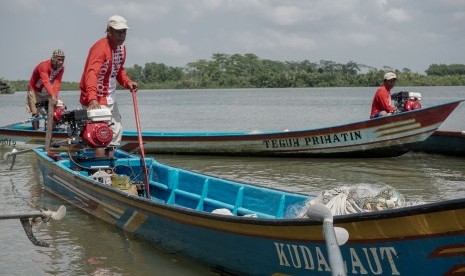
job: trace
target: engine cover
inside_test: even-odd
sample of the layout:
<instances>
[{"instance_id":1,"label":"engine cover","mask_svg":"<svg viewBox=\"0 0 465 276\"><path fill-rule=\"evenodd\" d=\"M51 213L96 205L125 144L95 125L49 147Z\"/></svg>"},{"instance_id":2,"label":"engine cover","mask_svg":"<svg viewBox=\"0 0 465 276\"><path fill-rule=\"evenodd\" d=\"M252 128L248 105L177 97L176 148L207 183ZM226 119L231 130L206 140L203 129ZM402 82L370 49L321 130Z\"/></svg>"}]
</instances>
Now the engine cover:
<instances>
[{"instance_id":1,"label":"engine cover","mask_svg":"<svg viewBox=\"0 0 465 276\"><path fill-rule=\"evenodd\" d=\"M406 101L404 105L404 109L405 111L409 111L414 110L421 109L421 103L416 99L410 99Z\"/></svg>"},{"instance_id":2,"label":"engine cover","mask_svg":"<svg viewBox=\"0 0 465 276\"><path fill-rule=\"evenodd\" d=\"M91 147L107 147L110 143L112 141L113 133L111 129L107 123L101 122L91 122L86 124L81 134L81 136L84 142Z\"/></svg>"},{"instance_id":3,"label":"engine cover","mask_svg":"<svg viewBox=\"0 0 465 276\"><path fill-rule=\"evenodd\" d=\"M63 107L58 107L58 105L54 111L53 116L53 121L56 122L60 122L62 120L63 116L63 114L65 110Z\"/></svg>"}]
</instances>

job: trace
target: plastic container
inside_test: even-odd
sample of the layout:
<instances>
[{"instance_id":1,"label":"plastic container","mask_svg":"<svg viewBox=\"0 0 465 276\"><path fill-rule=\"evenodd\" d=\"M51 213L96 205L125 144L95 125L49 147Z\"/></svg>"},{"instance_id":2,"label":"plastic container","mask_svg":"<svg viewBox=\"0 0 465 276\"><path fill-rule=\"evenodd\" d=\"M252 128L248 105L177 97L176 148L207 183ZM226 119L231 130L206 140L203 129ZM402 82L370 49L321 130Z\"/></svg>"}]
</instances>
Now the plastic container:
<instances>
[{"instance_id":1,"label":"plastic container","mask_svg":"<svg viewBox=\"0 0 465 276\"><path fill-rule=\"evenodd\" d=\"M125 175L120 175L114 174L111 176L112 186L113 187L122 190L128 190L131 188L131 184L129 176Z\"/></svg>"}]
</instances>

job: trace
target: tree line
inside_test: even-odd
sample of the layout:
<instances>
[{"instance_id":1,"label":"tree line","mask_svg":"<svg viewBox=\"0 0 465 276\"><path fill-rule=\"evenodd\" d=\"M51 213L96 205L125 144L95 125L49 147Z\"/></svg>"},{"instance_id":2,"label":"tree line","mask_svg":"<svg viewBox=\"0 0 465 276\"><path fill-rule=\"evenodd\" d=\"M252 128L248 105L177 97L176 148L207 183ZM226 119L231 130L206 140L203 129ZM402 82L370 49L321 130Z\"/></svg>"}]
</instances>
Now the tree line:
<instances>
[{"instance_id":1,"label":"tree line","mask_svg":"<svg viewBox=\"0 0 465 276\"><path fill-rule=\"evenodd\" d=\"M139 83L142 89L173 88L274 88L297 87L369 87L381 85L384 73L388 71L394 71L398 76L398 85L403 86L458 86L465 85L465 65L457 64L448 65L442 64L433 64L425 71L426 75L414 72L407 68L400 70L387 67L379 69L351 61L345 64L332 61L324 60L313 62L306 60L298 62L288 61L278 61L260 58L253 54L237 54L229 55L222 53L215 53L210 60L199 60L188 64L184 67L171 67L161 63L146 63L144 67L137 65L127 69L128 75Z\"/></svg>"},{"instance_id":2,"label":"tree line","mask_svg":"<svg viewBox=\"0 0 465 276\"><path fill-rule=\"evenodd\" d=\"M298 87L372 87L381 85L384 73L391 70L398 75L398 86L465 86L465 64L431 64L424 73L413 72L407 68L400 69L391 68L386 66L380 69L350 61L344 64L326 60L321 60L317 62L305 61L279 61L260 58L254 54L234 54L214 53L209 60L203 59L192 62L183 67L176 67L154 62L146 63L143 67L137 64L126 68L128 75L140 84L140 89L195 89L218 88L275 88ZM17 90L27 90L27 81L6 82ZM75 82L62 82L62 90L77 90L79 84Z\"/></svg>"}]
</instances>

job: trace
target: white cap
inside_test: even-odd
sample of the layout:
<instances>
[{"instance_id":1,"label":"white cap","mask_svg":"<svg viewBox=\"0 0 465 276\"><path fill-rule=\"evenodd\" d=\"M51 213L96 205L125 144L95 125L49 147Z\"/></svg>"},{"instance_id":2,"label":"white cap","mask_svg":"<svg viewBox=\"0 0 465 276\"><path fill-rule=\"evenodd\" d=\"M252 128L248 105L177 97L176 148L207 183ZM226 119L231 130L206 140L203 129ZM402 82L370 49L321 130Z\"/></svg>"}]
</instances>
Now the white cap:
<instances>
[{"instance_id":1,"label":"white cap","mask_svg":"<svg viewBox=\"0 0 465 276\"><path fill-rule=\"evenodd\" d=\"M392 72L389 72L384 75L384 80L386 80L397 79L396 75Z\"/></svg>"},{"instance_id":2,"label":"white cap","mask_svg":"<svg viewBox=\"0 0 465 276\"><path fill-rule=\"evenodd\" d=\"M118 15L114 15L109 18L107 23L107 27L111 27L114 29L118 30L125 29L129 29L126 19L123 17Z\"/></svg>"}]
</instances>

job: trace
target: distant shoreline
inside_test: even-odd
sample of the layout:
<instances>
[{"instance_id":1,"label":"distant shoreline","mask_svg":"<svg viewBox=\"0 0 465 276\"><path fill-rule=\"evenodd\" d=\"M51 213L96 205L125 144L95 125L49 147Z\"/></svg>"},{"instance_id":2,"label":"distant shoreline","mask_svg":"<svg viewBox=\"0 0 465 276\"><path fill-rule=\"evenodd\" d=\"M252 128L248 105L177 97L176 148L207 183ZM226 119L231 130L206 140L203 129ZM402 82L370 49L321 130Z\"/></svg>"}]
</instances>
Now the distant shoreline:
<instances>
[{"instance_id":1,"label":"distant shoreline","mask_svg":"<svg viewBox=\"0 0 465 276\"><path fill-rule=\"evenodd\" d=\"M465 86L465 64L431 64L424 74L413 72L406 67L401 70L385 67L381 70L351 61L345 64L324 60L313 62L306 60L298 62L290 61L278 61L262 59L253 54L231 55L215 53L210 60L200 60L189 63L183 67L174 67L155 62L147 63L143 66L136 65L125 68L128 75L132 80L138 82L140 89L224 89L257 88L300 88L323 87L376 87L382 84L384 74L390 70L397 75L397 86ZM5 81L0 76L0 80L13 89L18 91L27 89L28 80ZM78 90L79 82L63 81L61 87L61 91Z\"/></svg>"}]
</instances>

